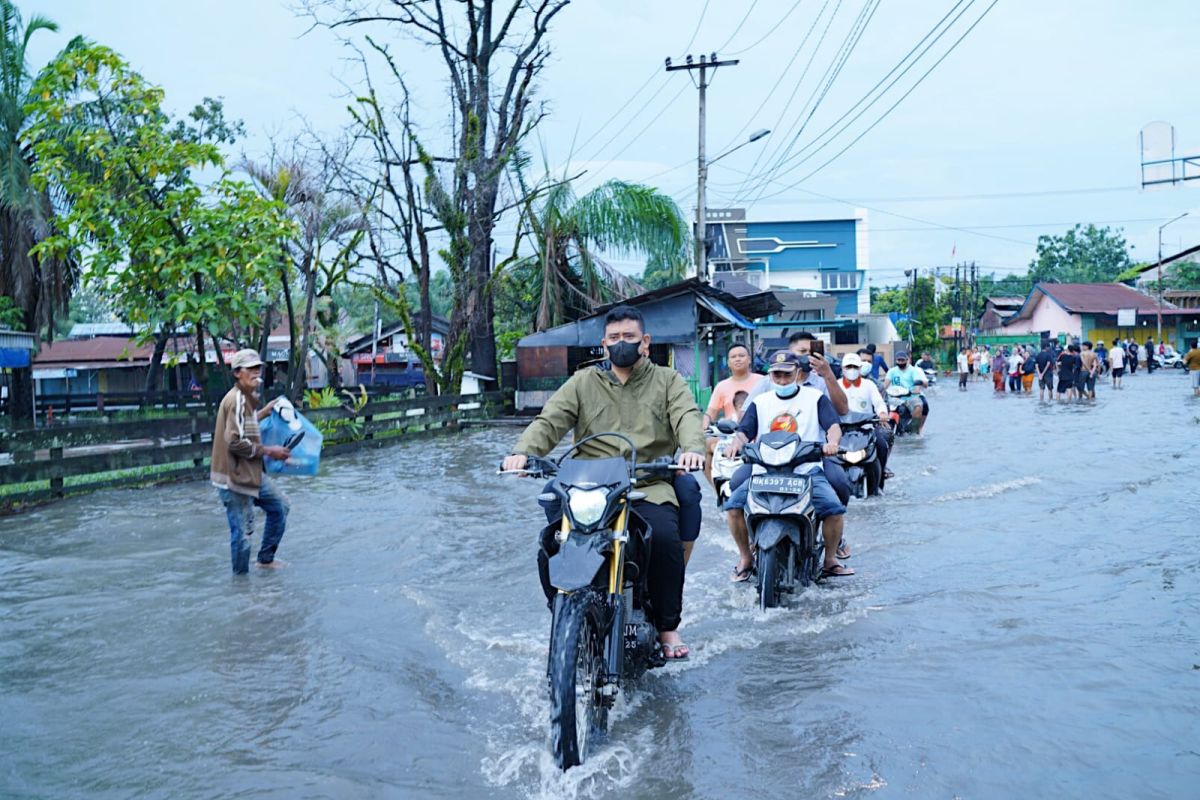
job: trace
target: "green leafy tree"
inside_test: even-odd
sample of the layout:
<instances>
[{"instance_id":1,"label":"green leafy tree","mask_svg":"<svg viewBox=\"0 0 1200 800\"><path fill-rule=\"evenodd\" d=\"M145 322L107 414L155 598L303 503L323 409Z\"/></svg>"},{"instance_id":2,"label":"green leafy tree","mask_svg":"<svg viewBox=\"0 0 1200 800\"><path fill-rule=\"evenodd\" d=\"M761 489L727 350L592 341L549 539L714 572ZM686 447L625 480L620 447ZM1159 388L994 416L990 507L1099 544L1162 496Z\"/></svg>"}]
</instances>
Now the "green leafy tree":
<instances>
[{"instance_id":1,"label":"green leafy tree","mask_svg":"<svg viewBox=\"0 0 1200 800\"><path fill-rule=\"evenodd\" d=\"M263 311L263 298L279 257L278 243L293 233L293 225L279 202L262 197L252 185L230 178L216 143L179 135L162 110L163 90L150 84L107 47L88 45L69 51L44 70L33 89L31 109L36 120L28 132L37 159L33 179L36 187L60 186L73 201L57 222L52 235L33 249L38 257L59 257L73 251L83 252L88 280L105 289L122 317L146 332L145 337L184 326L195 333L197 378L207 384L209 374L202 364L208 340L221 361L220 338L252 327ZM219 170L220 176L205 186L195 175L203 170Z\"/></svg>"},{"instance_id":2,"label":"green leafy tree","mask_svg":"<svg viewBox=\"0 0 1200 800\"><path fill-rule=\"evenodd\" d=\"M1188 260L1165 266L1163 279L1164 287L1173 290L1200 290L1200 262Z\"/></svg>"},{"instance_id":3,"label":"green leafy tree","mask_svg":"<svg viewBox=\"0 0 1200 800\"><path fill-rule=\"evenodd\" d=\"M1077 224L1062 236L1044 235L1038 237L1036 256L1030 265L1028 279L1033 282L1078 283L1111 282L1131 265L1127 243L1122 235L1108 227L1098 228L1092 224L1085 226Z\"/></svg>"},{"instance_id":4,"label":"green leafy tree","mask_svg":"<svg viewBox=\"0 0 1200 800\"><path fill-rule=\"evenodd\" d=\"M909 317L898 322L897 329L903 339L911 342L915 351L936 351L941 343L940 336L941 327L949 322L952 314L951 306L946 302L949 294L946 290L953 282L942 275L943 290L935 291L937 278L933 276L921 276L916 279L915 285L872 290L871 307L872 313L902 313Z\"/></svg>"},{"instance_id":5,"label":"green leafy tree","mask_svg":"<svg viewBox=\"0 0 1200 800\"><path fill-rule=\"evenodd\" d=\"M26 59L28 44L38 32L57 32L57 25L46 17L34 16L24 23L16 6L9 0L0 0L0 294L9 297L21 320L12 326L40 335L52 335L56 317L65 313L70 296L78 281L78 267L72 251L32 255L31 250L49 234L55 212L54 195L60 204L70 200L52 187L35 185L31 178L35 165L35 155L29 145L30 109L35 79ZM14 416L28 418L32 412L32 377L27 369L13 372L13 401L9 405ZM78 37L67 44L64 54L83 45Z\"/></svg>"},{"instance_id":6,"label":"green leafy tree","mask_svg":"<svg viewBox=\"0 0 1200 800\"><path fill-rule=\"evenodd\" d=\"M0 295L0 329L5 328L10 329L19 329L23 326L24 318L24 314L8 296Z\"/></svg>"}]
</instances>

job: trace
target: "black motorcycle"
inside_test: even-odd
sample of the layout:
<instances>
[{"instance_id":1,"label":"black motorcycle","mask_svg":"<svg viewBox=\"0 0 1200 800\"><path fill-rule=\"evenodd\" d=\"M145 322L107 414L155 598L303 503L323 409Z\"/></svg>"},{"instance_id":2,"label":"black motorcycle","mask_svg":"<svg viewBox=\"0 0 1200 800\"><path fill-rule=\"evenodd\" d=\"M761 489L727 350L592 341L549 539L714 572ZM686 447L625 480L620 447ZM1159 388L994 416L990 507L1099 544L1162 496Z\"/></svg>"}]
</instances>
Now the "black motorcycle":
<instances>
[{"instance_id":1,"label":"black motorcycle","mask_svg":"<svg viewBox=\"0 0 1200 800\"><path fill-rule=\"evenodd\" d=\"M822 461L822 444L802 441L796 433L779 431L769 433L742 448L742 457L746 462L764 468L765 472L750 476L748 499L745 511L757 578L760 608L765 609L780 605L783 594L793 592L798 584L802 588L817 580L823 560L824 543L812 501L812 476L794 473L794 469L802 464Z\"/></svg>"},{"instance_id":2,"label":"black motorcycle","mask_svg":"<svg viewBox=\"0 0 1200 800\"><path fill-rule=\"evenodd\" d=\"M558 461L532 457L524 473L536 478L554 478L540 500L561 503L563 517L542 530L541 545L548 555L548 581L554 589L548 668L552 751L562 770L584 763L591 749L607 734L608 712L614 705L622 684L666 663L658 642L658 632L644 611L651 554L651 529L630 504L645 497L633 487L640 477L668 478L679 466L666 459L638 464L634 444L621 433L601 433L581 439ZM584 443L603 437L620 439L627 447L628 456L586 459L572 457Z\"/></svg>"},{"instance_id":3,"label":"black motorcycle","mask_svg":"<svg viewBox=\"0 0 1200 800\"><path fill-rule=\"evenodd\" d=\"M878 495L883 471L878 456L875 435L875 428L879 421L877 416L867 413L854 413L842 417L840 424L842 435L840 449L846 451L836 459L845 469L854 498L862 498Z\"/></svg>"}]
</instances>

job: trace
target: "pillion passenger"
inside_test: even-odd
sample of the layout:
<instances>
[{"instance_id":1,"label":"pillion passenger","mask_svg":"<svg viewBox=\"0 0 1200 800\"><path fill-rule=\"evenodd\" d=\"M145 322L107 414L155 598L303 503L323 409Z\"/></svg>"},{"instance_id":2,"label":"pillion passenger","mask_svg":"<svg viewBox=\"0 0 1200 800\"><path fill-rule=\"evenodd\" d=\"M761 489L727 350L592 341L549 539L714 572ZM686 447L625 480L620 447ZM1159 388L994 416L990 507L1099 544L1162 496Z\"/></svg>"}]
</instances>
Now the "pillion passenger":
<instances>
[{"instance_id":1,"label":"pillion passenger","mask_svg":"<svg viewBox=\"0 0 1200 800\"><path fill-rule=\"evenodd\" d=\"M772 384L772 392L758 395L746 408L734 440L726 451L727 458L736 456L745 444L773 431L788 431L796 433L802 441L822 443L824 455L836 455L841 437L839 418L830 400L815 389L802 383L812 370L808 356L798 356L788 351L781 351L772 356L768 377ZM852 576L855 572L838 562L837 553L843 534L845 506L828 481L821 464L805 464L796 469L812 477L812 501L816 514L822 525L825 549L822 577ZM752 557L744 511L747 503L752 465L746 464L736 471L730 481L732 494L724 507L732 536L739 552L739 560L731 577L733 581L747 581L752 573Z\"/></svg>"}]
</instances>

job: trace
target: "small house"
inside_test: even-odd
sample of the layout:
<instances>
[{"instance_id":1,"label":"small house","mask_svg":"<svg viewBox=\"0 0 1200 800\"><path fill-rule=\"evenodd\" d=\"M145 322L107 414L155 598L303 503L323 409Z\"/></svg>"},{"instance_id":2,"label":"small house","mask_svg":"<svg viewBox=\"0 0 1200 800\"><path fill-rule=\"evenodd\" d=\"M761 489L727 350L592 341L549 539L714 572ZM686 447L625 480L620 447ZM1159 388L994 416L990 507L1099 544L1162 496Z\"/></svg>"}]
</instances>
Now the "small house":
<instances>
[{"instance_id":1,"label":"small house","mask_svg":"<svg viewBox=\"0 0 1200 800\"><path fill-rule=\"evenodd\" d=\"M621 301L638 309L644 316L647 332L651 337L651 359L656 363L674 368L689 381L698 402L706 401L728 344L736 340L751 344L756 320L778 312L783 307L772 293L759 291L753 286L724 285L742 294L737 294L693 278ZM538 409L579 367L603 359L602 339L605 313L617 303L600 307L588 317L522 338L517 344L517 410Z\"/></svg>"}]
</instances>

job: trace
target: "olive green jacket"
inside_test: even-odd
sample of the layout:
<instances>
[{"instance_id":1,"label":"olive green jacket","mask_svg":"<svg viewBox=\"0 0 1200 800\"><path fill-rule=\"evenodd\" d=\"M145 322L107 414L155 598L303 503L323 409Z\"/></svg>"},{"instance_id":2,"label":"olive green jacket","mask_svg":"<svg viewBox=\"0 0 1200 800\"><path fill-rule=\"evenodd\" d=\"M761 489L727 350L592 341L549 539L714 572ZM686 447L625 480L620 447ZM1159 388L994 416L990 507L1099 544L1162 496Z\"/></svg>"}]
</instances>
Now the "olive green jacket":
<instances>
[{"instance_id":1,"label":"olive green jacket","mask_svg":"<svg viewBox=\"0 0 1200 800\"><path fill-rule=\"evenodd\" d=\"M706 451L700 411L686 382L675 370L654 365L649 359L643 358L635 365L628 381L623 385L610 370L588 367L576 373L551 397L541 412L523 433L514 450L517 454L546 456L570 430L577 441L595 433L611 431L623 434L633 441L640 462L663 456L674 457L678 449L703 455ZM584 458L603 458L622 454L623 443L612 437L586 443L578 454ZM652 503L679 505L670 482L659 481L638 487Z\"/></svg>"}]
</instances>

